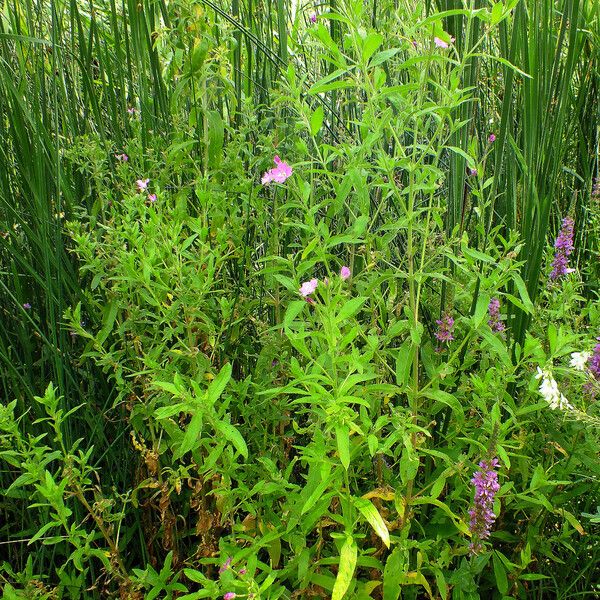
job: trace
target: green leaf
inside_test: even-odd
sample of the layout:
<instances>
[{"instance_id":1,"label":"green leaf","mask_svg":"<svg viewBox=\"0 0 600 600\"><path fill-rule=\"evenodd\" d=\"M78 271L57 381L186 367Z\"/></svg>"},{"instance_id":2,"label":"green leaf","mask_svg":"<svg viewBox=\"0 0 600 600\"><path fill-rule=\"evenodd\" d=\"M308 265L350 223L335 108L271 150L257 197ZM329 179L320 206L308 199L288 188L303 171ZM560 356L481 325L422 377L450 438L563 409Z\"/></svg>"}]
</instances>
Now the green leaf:
<instances>
[{"instance_id":1,"label":"green leaf","mask_svg":"<svg viewBox=\"0 0 600 600\"><path fill-rule=\"evenodd\" d=\"M366 297L357 297L351 299L345 303L336 317L336 322L338 323L343 320L349 318L357 313L361 308L367 299Z\"/></svg>"},{"instance_id":2,"label":"green leaf","mask_svg":"<svg viewBox=\"0 0 600 600\"><path fill-rule=\"evenodd\" d=\"M512 367L512 363L511 358L502 340L490 330L486 328L482 328L479 332L484 339L486 344L490 347L493 353L497 355L505 366L509 368Z\"/></svg>"},{"instance_id":3,"label":"green leaf","mask_svg":"<svg viewBox=\"0 0 600 600\"><path fill-rule=\"evenodd\" d=\"M432 497L416 497L411 500L412 505L425 504L431 504L439 508L451 518L454 524L460 532L466 535L470 535L469 529L465 522L457 515L444 503Z\"/></svg>"},{"instance_id":4,"label":"green leaf","mask_svg":"<svg viewBox=\"0 0 600 600\"><path fill-rule=\"evenodd\" d=\"M215 427L227 440L231 442L238 452L247 460L248 458L248 451L246 443L239 431L232 425L223 421L216 421Z\"/></svg>"},{"instance_id":5,"label":"green leaf","mask_svg":"<svg viewBox=\"0 0 600 600\"><path fill-rule=\"evenodd\" d=\"M152 385L158 388L169 392L175 396L181 396L181 391L174 383L161 381L154 381Z\"/></svg>"},{"instance_id":6,"label":"green leaf","mask_svg":"<svg viewBox=\"0 0 600 600\"><path fill-rule=\"evenodd\" d=\"M336 426L335 429L337 446L341 462L345 470L348 471L350 463L349 434L349 430L348 426L343 425L341 426Z\"/></svg>"},{"instance_id":7,"label":"green leaf","mask_svg":"<svg viewBox=\"0 0 600 600\"><path fill-rule=\"evenodd\" d=\"M319 105L316 110L312 114L310 120L310 127L311 135L314 136L318 133L322 126L324 118L324 110L322 105Z\"/></svg>"},{"instance_id":8,"label":"green leaf","mask_svg":"<svg viewBox=\"0 0 600 600\"><path fill-rule=\"evenodd\" d=\"M495 552L494 553L492 558L493 562L493 566L496 583L498 589L502 594L506 594L508 591L508 581L505 568L502 562L499 558Z\"/></svg>"},{"instance_id":9,"label":"green leaf","mask_svg":"<svg viewBox=\"0 0 600 600\"><path fill-rule=\"evenodd\" d=\"M399 466L400 476L403 483L413 480L417 473L420 463L418 456L415 452L408 449L409 448L403 448Z\"/></svg>"},{"instance_id":10,"label":"green leaf","mask_svg":"<svg viewBox=\"0 0 600 600\"><path fill-rule=\"evenodd\" d=\"M513 273L513 279L519 293L519 295L526 309L530 313L532 313L534 309L533 304L531 300L524 281L518 273Z\"/></svg>"},{"instance_id":11,"label":"green leaf","mask_svg":"<svg viewBox=\"0 0 600 600\"><path fill-rule=\"evenodd\" d=\"M385 566L383 576L383 600L396 600L400 597L401 589L401 585L408 567L408 554L407 549L403 546L397 546L388 557Z\"/></svg>"},{"instance_id":12,"label":"green leaf","mask_svg":"<svg viewBox=\"0 0 600 600\"><path fill-rule=\"evenodd\" d=\"M524 574L519 576L520 581L521 580L528 581L537 581L545 579L550 579L550 577L546 575L533 573L527 573L529 574Z\"/></svg>"},{"instance_id":13,"label":"green leaf","mask_svg":"<svg viewBox=\"0 0 600 600\"><path fill-rule=\"evenodd\" d=\"M224 126L223 121L219 112L213 110L206 113L208 129L208 160L210 168L215 168L219 166L222 154L224 139Z\"/></svg>"},{"instance_id":14,"label":"green leaf","mask_svg":"<svg viewBox=\"0 0 600 600\"><path fill-rule=\"evenodd\" d=\"M188 405L184 403L178 403L173 405L160 407L154 411L154 418L157 420L168 418L176 414L186 411Z\"/></svg>"},{"instance_id":15,"label":"green leaf","mask_svg":"<svg viewBox=\"0 0 600 600\"><path fill-rule=\"evenodd\" d=\"M395 48L391 49L385 50L376 54L373 59L370 63L370 66L373 67L377 66L388 60L388 59L392 57L396 54L402 50L399 48Z\"/></svg>"},{"instance_id":16,"label":"green leaf","mask_svg":"<svg viewBox=\"0 0 600 600\"><path fill-rule=\"evenodd\" d=\"M373 528L376 533L388 548L390 547L390 538L388 529L384 521L376 507L368 499L362 498L353 498L353 502L361 513Z\"/></svg>"},{"instance_id":17,"label":"green leaf","mask_svg":"<svg viewBox=\"0 0 600 600\"><path fill-rule=\"evenodd\" d=\"M284 328L289 328L293 321L303 309L307 305L306 301L302 300L296 300L298 301L291 302L288 307L284 316L283 322Z\"/></svg>"},{"instance_id":18,"label":"green leaf","mask_svg":"<svg viewBox=\"0 0 600 600\"><path fill-rule=\"evenodd\" d=\"M102 345L110 333L113 327L116 317L118 309L117 303L113 300L106 305L104 310L102 328L96 337L98 343Z\"/></svg>"},{"instance_id":19,"label":"green leaf","mask_svg":"<svg viewBox=\"0 0 600 600\"><path fill-rule=\"evenodd\" d=\"M358 548L356 544L351 536L347 536L346 540L341 550L339 566L337 576L333 590L331 600L342 600L352 581L357 561Z\"/></svg>"},{"instance_id":20,"label":"green leaf","mask_svg":"<svg viewBox=\"0 0 600 600\"><path fill-rule=\"evenodd\" d=\"M202 429L203 423L202 413L197 413L192 418L188 426L181 445L178 450L174 453L173 457L175 460L181 458L188 452L192 450L197 446Z\"/></svg>"},{"instance_id":21,"label":"green leaf","mask_svg":"<svg viewBox=\"0 0 600 600\"><path fill-rule=\"evenodd\" d=\"M367 63L371 57L378 49L381 45L383 41L383 35L378 33L372 32L366 38L363 45L362 54L364 62Z\"/></svg>"},{"instance_id":22,"label":"green leaf","mask_svg":"<svg viewBox=\"0 0 600 600\"><path fill-rule=\"evenodd\" d=\"M226 363L221 369L219 373L209 386L207 393L207 400L209 404L213 404L222 394L231 378L232 372L232 367L231 363Z\"/></svg>"},{"instance_id":23,"label":"green leaf","mask_svg":"<svg viewBox=\"0 0 600 600\"><path fill-rule=\"evenodd\" d=\"M409 380L416 347L413 343L411 339L405 339L397 351L395 367L396 383L401 387L407 385Z\"/></svg>"},{"instance_id":24,"label":"green leaf","mask_svg":"<svg viewBox=\"0 0 600 600\"><path fill-rule=\"evenodd\" d=\"M475 329L478 329L485 319L488 313L488 308L490 300L490 296L486 294L480 294L478 298L476 307L473 319L473 325Z\"/></svg>"},{"instance_id":25,"label":"green leaf","mask_svg":"<svg viewBox=\"0 0 600 600\"><path fill-rule=\"evenodd\" d=\"M427 390L423 392L423 396L437 401L451 408L455 416L461 423L464 422L464 410L459 400L451 394L442 390L435 389L433 390Z\"/></svg>"},{"instance_id":26,"label":"green leaf","mask_svg":"<svg viewBox=\"0 0 600 600\"><path fill-rule=\"evenodd\" d=\"M369 452L372 458L374 456L378 448L378 440L376 436L372 434L369 434L367 440L368 444Z\"/></svg>"}]
</instances>

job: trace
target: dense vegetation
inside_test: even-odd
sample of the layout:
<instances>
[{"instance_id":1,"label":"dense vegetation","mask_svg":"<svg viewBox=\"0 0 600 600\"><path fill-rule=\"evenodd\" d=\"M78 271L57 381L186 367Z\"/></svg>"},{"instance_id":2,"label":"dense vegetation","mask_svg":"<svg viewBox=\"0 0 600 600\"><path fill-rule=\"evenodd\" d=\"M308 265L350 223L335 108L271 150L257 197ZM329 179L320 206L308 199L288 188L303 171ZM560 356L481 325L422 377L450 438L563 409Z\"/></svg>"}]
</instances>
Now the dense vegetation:
<instances>
[{"instance_id":1,"label":"dense vegetation","mask_svg":"<svg viewBox=\"0 0 600 600\"><path fill-rule=\"evenodd\" d=\"M600 179L600 4L595 0L339 0L310 6L281 0L96 0L7 0L0 14L0 466L0 583L4 598L251 598L416 599L592 598L600 595L600 342Z\"/></svg>"}]
</instances>

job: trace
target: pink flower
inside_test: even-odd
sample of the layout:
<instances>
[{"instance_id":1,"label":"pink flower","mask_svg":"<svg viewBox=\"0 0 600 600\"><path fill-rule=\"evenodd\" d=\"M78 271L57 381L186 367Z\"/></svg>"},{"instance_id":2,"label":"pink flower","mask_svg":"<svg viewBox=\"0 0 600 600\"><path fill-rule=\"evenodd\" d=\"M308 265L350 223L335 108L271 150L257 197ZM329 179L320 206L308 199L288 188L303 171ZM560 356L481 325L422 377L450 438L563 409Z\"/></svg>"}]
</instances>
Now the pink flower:
<instances>
[{"instance_id":1,"label":"pink flower","mask_svg":"<svg viewBox=\"0 0 600 600\"><path fill-rule=\"evenodd\" d=\"M477 176L478 172L476 168L470 168L469 171L469 175L475 177L473 176Z\"/></svg>"},{"instance_id":2,"label":"pink flower","mask_svg":"<svg viewBox=\"0 0 600 600\"><path fill-rule=\"evenodd\" d=\"M135 107L129 107L127 110L128 114L130 115L134 115L137 111Z\"/></svg>"},{"instance_id":3,"label":"pink flower","mask_svg":"<svg viewBox=\"0 0 600 600\"><path fill-rule=\"evenodd\" d=\"M449 44L445 41L438 37L434 37L434 42L437 47L444 48L448 48ZM455 41L455 37L451 37L450 40L451 43Z\"/></svg>"},{"instance_id":4,"label":"pink flower","mask_svg":"<svg viewBox=\"0 0 600 600\"><path fill-rule=\"evenodd\" d=\"M22 305L23 309L27 310L31 309L31 304L27 302L26 303L22 303L24 304Z\"/></svg>"},{"instance_id":5,"label":"pink flower","mask_svg":"<svg viewBox=\"0 0 600 600\"><path fill-rule=\"evenodd\" d=\"M236 598L237 597L236 593L232 592L228 592L223 596L223 600L232 600Z\"/></svg>"},{"instance_id":6,"label":"pink flower","mask_svg":"<svg viewBox=\"0 0 600 600\"><path fill-rule=\"evenodd\" d=\"M491 133L488 138L488 142L491 143L495 142L496 138L495 134Z\"/></svg>"},{"instance_id":7,"label":"pink flower","mask_svg":"<svg viewBox=\"0 0 600 600\"><path fill-rule=\"evenodd\" d=\"M127 154L123 153L121 154L115 154L115 158L120 161L122 162L126 162L128 161L128 157Z\"/></svg>"},{"instance_id":8,"label":"pink flower","mask_svg":"<svg viewBox=\"0 0 600 600\"><path fill-rule=\"evenodd\" d=\"M316 291L318 284L318 280L313 278L309 281L303 282L299 290L300 295L306 298Z\"/></svg>"},{"instance_id":9,"label":"pink flower","mask_svg":"<svg viewBox=\"0 0 600 600\"><path fill-rule=\"evenodd\" d=\"M148 194L148 200L152 203L156 202L157 198L156 194L152 193L150 194Z\"/></svg>"},{"instance_id":10,"label":"pink flower","mask_svg":"<svg viewBox=\"0 0 600 600\"><path fill-rule=\"evenodd\" d=\"M284 161L281 161L280 157L276 155L274 161L276 166L263 174L261 181L263 185L267 185L272 182L283 183L292 175L292 167Z\"/></svg>"},{"instance_id":11,"label":"pink flower","mask_svg":"<svg viewBox=\"0 0 600 600\"><path fill-rule=\"evenodd\" d=\"M136 182L137 187L139 192L141 192L147 189L148 184L150 181L150 179L138 179Z\"/></svg>"},{"instance_id":12,"label":"pink flower","mask_svg":"<svg viewBox=\"0 0 600 600\"><path fill-rule=\"evenodd\" d=\"M221 574L225 572L230 566L232 562L232 557L228 557L224 563L220 568L219 570L219 574Z\"/></svg>"},{"instance_id":13,"label":"pink flower","mask_svg":"<svg viewBox=\"0 0 600 600\"><path fill-rule=\"evenodd\" d=\"M340 274L341 279L344 280L348 279L351 275L351 271L350 270L347 266L343 266L341 269Z\"/></svg>"},{"instance_id":14,"label":"pink flower","mask_svg":"<svg viewBox=\"0 0 600 600\"><path fill-rule=\"evenodd\" d=\"M315 12L311 12L309 16L309 20L312 24L316 23L317 19L317 16Z\"/></svg>"}]
</instances>

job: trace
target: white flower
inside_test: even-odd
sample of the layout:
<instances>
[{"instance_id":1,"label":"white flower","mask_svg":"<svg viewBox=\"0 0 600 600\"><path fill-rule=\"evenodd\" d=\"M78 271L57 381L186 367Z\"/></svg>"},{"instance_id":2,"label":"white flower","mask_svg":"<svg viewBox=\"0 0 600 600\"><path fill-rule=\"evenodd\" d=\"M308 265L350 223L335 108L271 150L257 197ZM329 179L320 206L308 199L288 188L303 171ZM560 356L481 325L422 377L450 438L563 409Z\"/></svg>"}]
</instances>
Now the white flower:
<instances>
[{"instance_id":1,"label":"white flower","mask_svg":"<svg viewBox=\"0 0 600 600\"><path fill-rule=\"evenodd\" d=\"M579 371L584 371L586 367L588 361L591 356L591 352L573 352L571 356L570 366Z\"/></svg>"},{"instance_id":2,"label":"white flower","mask_svg":"<svg viewBox=\"0 0 600 600\"><path fill-rule=\"evenodd\" d=\"M537 372L536 379L542 379L541 383L539 387L539 392L544 398L549 405L551 409L570 410L574 410L574 408L560 391L557 383L549 370L538 367Z\"/></svg>"}]
</instances>

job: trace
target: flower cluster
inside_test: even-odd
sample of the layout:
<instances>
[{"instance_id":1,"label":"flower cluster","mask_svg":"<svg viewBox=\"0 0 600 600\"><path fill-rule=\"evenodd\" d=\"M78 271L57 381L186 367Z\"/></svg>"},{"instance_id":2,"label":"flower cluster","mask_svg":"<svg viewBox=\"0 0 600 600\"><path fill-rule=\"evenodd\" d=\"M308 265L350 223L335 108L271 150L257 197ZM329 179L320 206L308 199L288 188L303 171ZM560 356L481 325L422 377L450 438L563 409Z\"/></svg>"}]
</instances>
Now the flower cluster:
<instances>
[{"instance_id":1,"label":"flower cluster","mask_svg":"<svg viewBox=\"0 0 600 600\"><path fill-rule=\"evenodd\" d=\"M472 536L472 541L470 545L470 551L474 554L481 552L483 549L483 540L487 539L490 535L491 529L496 517L493 511L493 505L495 496L500 487L498 480L498 473L494 470L498 465L498 459L494 458L490 460L484 460L479 463L479 470L475 472L471 482L475 488L474 503L473 508L469 509L470 523L470 529Z\"/></svg>"},{"instance_id":2,"label":"flower cluster","mask_svg":"<svg viewBox=\"0 0 600 600\"><path fill-rule=\"evenodd\" d=\"M314 300L311 296L316 290L319 284L319 280L315 278L310 280L302 283L299 289L299 292L302 297L306 299L306 301L312 304ZM351 271L349 267L343 266L340 271L340 278L343 280L347 280L351 275ZM326 277L323 282L325 285L329 285L329 281Z\"/></svg>"},{"instance_id":3,"label":"flower cluster","mask_svg":"<svg viewBox=\"0 0 600 600\"><path fill-rule=\"evenodd\" d=\"M489 327L495 332L501 332L505 331L505 325L501 319L500 314L500 302L498 298L492 298L488 306L489 319L488 322Z\"/></svg>"},{"instance_id":4,"label":"flower cluster","mask_svg":"<svg viewBox=\"0 0 600 600\"><path fill-rule=\"evenodd\" d=\"M263 174L261 181L263 185L267 185L272 182L279 183L284 183L292 174L292 167L284 161L281 161L280 157L276 155L274 161L276 166Z\"/></svg>"},{"instance_id":5,"label":"flower cluster","mask_svg":"<svg viewBox=\"0 0 600 600\"><path fill-rule=\"evenodd\" d=\"M573 240L573 231L574 221L569 217L565 217L562 222L562 226L554 245L556 250L552 264L553 269L550 275L551 280L555 280L575 270L568 267L568 258L574 249Z\"/></svg>"},{"instance_id":6,"label":"flower cluster","mask_svg":"<svg viewBox=\"0 0 600 600\"><path fill-rule=\"evenodd\" d=\"M299 290L300 295L308 300L311 295L315 292L318 286L318 281L315 277L309 281L303 282Z\"/></svg>"},{"instance_id":7,"label":"flower cluster","mask_svg":"<svg viewBox=\"0 0 600 600\"><path fill-rule=\"evenodd\" d=\"M571 357L570 366L579 371L585 371L587 363L591 356L591 352L572 352Z\"/></svg>"},{"instance_id":8,"label":"flower cluster","mask_svg":"<svg viewBox=\"0 0 600 600\"><path fill-rule=\"evenodd\" d=\"M137 188L139 192L145 191L147 188L150 181L150 179L138 179L136 182Z\"/></svg>"},{"instance_id":9,"label":"flower cluster","mask_svg":"<svg viewBox=\"0 0 600 600\"><path fill-rule=\"evenodd\" d=\"M592 352L578 353L573 353L576 354L586 355L587 360L586 363L588 370L592 377L584 386L584 391L589 395L591 400L595 400L599 390L598 382L600 382L600 337L597 337L597 343ZM584 371L584 368L579 369Z\"/></svg>"},{"instance_id":10,"label":"flower cluster","mask_svg":"<svg viewBox=\"0 0 600 600\"><path fill-rule=\"evenodd\" d=\"M436 47L438 47L446 49L449 47L449 43L438 37L434 37L434 42ZM450 43L452 43L455 41L455 37L450 37Z\"/></svg>"},{"instance_id":11,"label":"flower cluster","mask_svg":"<svg viewBox=\"0 0 600 600\"><path fill-rule=\"evenodd\" d=\"M598 343L595 346L592 354L589 358L589 362L588 367L595 379L600 381L600 337L596 338Z\"/></svg>"},{"instance_id":12,"label":"flower cluster","mask_svg":"<svg viewBox=\"0 0 600 600\"><path fill-rule=\"evenodd\" d=\"M539 392L544 398L549 405L551 409L570 410L574 410L574 408L568 401L558 388L558 385L551 372L547 369L543 370L538 366L536 378L541 379L541 383L539 387Z\"/></svg>"},{"instance_id":13,"label":"flower cluster","mask_svg":"<svg viewBox=\"0 0 600 600\"><path fill-rule=\"evenodd\" d=\"M438 331L434 334L437 340L442 343L449 343L454 340L454 336L452 331L454 326L454 320L452 316L448 313L444 313L441 319L435 321L438 326ZM438 351L442 350L438 347Z\"/></svg>"}]
</instances>

